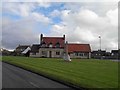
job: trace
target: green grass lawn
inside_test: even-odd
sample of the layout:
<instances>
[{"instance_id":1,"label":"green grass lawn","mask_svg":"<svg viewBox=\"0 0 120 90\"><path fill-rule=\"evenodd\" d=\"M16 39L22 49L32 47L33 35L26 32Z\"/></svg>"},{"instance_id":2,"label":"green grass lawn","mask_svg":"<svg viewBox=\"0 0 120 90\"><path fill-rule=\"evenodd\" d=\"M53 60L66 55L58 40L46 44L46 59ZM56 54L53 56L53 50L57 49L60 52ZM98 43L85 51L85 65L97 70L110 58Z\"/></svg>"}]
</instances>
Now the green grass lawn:
<instances>
[{"instance_id":1,"label":"green grass lawn","mask_svg":"<svg viewBox=\"0 0 120 90\"><path fill-rule=\"evenodd\" d=\"M5 61L22 67L26 69L28 69L41 74L46 75L51 78L56 79L62 81L66 82L64 83L69 83L74 85L86 88L118 88L118 62L109 61L105 60L101 60L83 59L72 59L72 62L66 62L62 60L64 59L46 58L35 58L27 57L9 56L5 56L1 58Z\"/></svg>"}]
</instances>

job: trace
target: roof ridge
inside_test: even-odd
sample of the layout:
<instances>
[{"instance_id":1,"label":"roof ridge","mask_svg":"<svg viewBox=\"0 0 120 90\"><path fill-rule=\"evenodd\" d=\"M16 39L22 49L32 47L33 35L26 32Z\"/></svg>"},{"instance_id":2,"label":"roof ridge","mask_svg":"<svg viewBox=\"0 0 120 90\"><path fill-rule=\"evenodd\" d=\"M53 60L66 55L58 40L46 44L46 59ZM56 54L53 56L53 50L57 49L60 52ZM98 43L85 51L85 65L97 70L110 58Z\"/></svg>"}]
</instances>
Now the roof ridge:
<instances>
[{"instance_id":1,"label":"roof ridge","mask_svg":"<svg viewBox=\"0 0 120 90\"><path fill-rule=\"evenodd\" d=\"M65 38L63 37L42 37L45 38Z\"/></svg>"},{"instance_id":2,"label":"roof ridge","mask_svg":"<svg viewBox=\"0 0 120 90\"><path fill-rule=\"evenodd\" d=\"M29 46L31 45L27 45L22 44L20 45L17 46Z\"/></svg>"},{"instance_id":3,"label":"roof ridge","mask_svg":"<svg viewBox=\"0 0 120 90\"><path fill-rule=\"evenodd\" d=\"M80 45L89 45L91 44L87 44L77 43L67 43L69 44Z\"/></svg>"}]
</instances>

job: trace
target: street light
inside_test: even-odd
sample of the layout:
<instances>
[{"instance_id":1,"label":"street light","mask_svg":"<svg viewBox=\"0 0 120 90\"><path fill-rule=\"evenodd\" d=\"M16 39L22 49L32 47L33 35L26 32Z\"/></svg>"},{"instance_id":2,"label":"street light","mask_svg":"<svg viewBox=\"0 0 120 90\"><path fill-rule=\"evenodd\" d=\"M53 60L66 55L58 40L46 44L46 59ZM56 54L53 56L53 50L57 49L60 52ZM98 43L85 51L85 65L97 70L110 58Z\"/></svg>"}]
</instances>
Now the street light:
<instances>
[{"instance_id":1,"label":"street light","mask_svg":"<svg viewBox=\"0 0 120 90\"><path fill-rule=\"evenodd\" d=\"M100 60L101 58L101 36L99 36L99 40L100 48Z\"/></svg>"},{"instance_id":2,"label":"street light","mask_svg":"<svg viewBox=\"0 0 120 90\"><path fill-rule=\"evenodd\" d=\"M99 36L100 42L99 40L100 46L100 51L101 49L101 36Z\"/></svg>"}]
</instances>

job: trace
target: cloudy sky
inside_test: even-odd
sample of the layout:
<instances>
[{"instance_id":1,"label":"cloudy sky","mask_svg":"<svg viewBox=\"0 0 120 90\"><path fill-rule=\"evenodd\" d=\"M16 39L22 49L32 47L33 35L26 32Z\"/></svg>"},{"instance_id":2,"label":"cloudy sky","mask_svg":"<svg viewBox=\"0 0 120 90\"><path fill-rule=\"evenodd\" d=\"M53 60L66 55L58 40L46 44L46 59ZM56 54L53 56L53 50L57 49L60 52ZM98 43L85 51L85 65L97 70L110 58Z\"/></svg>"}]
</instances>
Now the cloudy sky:
<instances>
[{"instance_id":1,"label":"cloudy sky","mask_svg":"<svg viewBox=\"0 0 120 90\"><path fill-rule=\"evenodd\" d=\"M92 50L98 50L100 47L99 40L99 36L101 36L102 48L104 50L110 51L112 49L117 49L118 47L118 0L103 0L100 2L96 2L95 0L91 2L80 1L82 2L30 2L7 2L7 1L2 3L2 47L10 50L15 49L17 45L22 44L26 45L31 44L39 43L39 36L42 32L45 36L61 36L66 35L66 39L68 42L75 43L79 43L90 44Z\"/></svg>"}]
</instances>

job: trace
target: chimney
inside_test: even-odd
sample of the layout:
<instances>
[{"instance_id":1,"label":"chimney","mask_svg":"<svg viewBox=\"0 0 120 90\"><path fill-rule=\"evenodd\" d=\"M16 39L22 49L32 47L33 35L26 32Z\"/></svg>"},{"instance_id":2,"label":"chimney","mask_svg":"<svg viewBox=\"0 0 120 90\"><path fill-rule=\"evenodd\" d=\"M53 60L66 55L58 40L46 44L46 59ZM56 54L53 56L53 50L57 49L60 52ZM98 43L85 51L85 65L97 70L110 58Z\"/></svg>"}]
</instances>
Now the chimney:
<instances>
[{"instance_id":1,"label":"chimney","mask_svg":"<svg viewBox=\"0 0 120 90\"><path fill-rule=\"evenodd\" d=\"M65 35L63 35L64 45L65 48Z\"/></svg>"},{"instance_id":2,"label":"chimney","mask_svg":"<svg viewBox=\"0 0 120 90\"><path fill-rule=\"evenodd\" d=\"M65 35L63 35L64 41L65 39Z\"/></svg>"},{"instance_id":3,"label":"chimney","mask_svg":"<svg viewBox=\"0 0 120 90\"><path fill-rule=\"evenodd\" d=\"M42 42L43 34L41 34L40 37L40 45Z\"/></svg>"}]
</instances>

